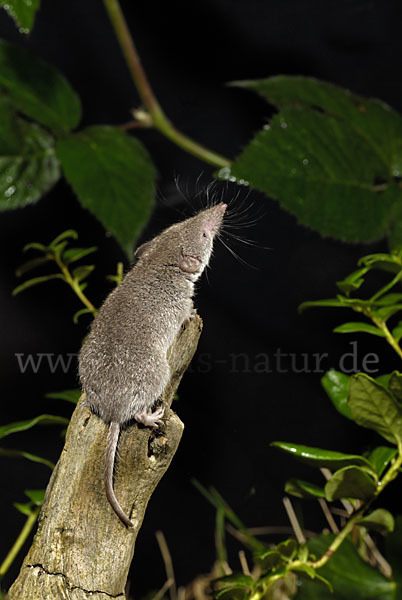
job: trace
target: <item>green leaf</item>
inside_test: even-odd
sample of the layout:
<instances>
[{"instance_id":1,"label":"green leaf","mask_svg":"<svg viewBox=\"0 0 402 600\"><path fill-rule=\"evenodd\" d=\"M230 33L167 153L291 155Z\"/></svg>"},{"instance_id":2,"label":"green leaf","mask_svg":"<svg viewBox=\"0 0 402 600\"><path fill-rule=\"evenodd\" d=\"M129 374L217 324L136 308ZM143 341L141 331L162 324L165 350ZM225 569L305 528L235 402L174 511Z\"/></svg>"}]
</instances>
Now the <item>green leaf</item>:
<instances>
[{"instance_id":1,"label":"green leaf","mask_svg":"<svg viewBox=\"0 0 402 600\"><path fill-rule=\"evenodd\" d=\"M0 0L0 6L4 8L8 13L12 17L19 29L20 33L29 33L33 26L36 13L39 7L40 0Z\"/></svg>"},{"instance_id":2,"label":"green leaf","mask_svg":"<svg viewBox=\"0 0 402 600\"><path fill-rule=\"evenodd\" d=\"M134 243L150 216L153 202L155 169L147 152L140 142L116 127L94 126L58 141L56 150L66 176L84 207L88 209L102 222L106 229L112 232L126 251L132 253Z\"/></svg>"},{"instance_id":3,"label":"green leaf","mask_svg":"<svg viewBox=\"0 0 402 600\"><path fill-rule=\"evenodd\" d=\"M300 304L297 311L301 312L307 308L314 307L345 307L346 305L343 299L339 298L335 298L331 299L326 299L314 301L306 301Z\"/></svg>"},{"instance_id":4,"label":"green leaf","mask_svg":"<svg viewBox=\"0 0 402 600\"><path fill-rule=\"evenodd\" d=\"M70 389L62 390L54 392L49 392L45 394L45 398L55 399L59 399L67 401L74 404L77 404L80 397L82 393L80 389L76 388L77 389Z\"/></svg>"},{"instance_id":5,"label":"green leaf","mask_svg":"<svg viewBox=\"0 0 402 600\"><path fill-rule=\"evenodd\" d=\"M398 293L389 293L375 300L375 305L378 306L385 306L394 305L400 303L402 300L402 294Z\"/></svg>"},{"instance_id":6,"label":"green leaf","mask_svg":"<svg viewBox=\"0 0 402 600\"><path fill-rule=\"evenodd\" d=\"M384 535L394 530L395 524L394 518L390 512L384 509L377 509L358 520L357 523L365 527L365 528L374 530Z\"/></svg>"},{"instance_id":7,"label":"green leaf","mask_svg":"<svg viewBox=\"0 0 402 600\"><path fill-rule=\"evenodd\" d=\"M80 316L84 315L85 314L89 314L93 315L93 311L91 309L87 308L85 308L78 310L73 316L73 320L74 324L77 324Z\"/></svg>"},{"instance_id":8,"label":"green leaf","mask_svg":"<svg viewBox=\"0 0 402 600\"><path fill-rule=\"evenodd\" d=\"M63 256L63 262L67 265L77 261L86 256L94 252L99 248L95 247L89 247L87 248L69 248L64 251Z\"/></svg>"},{"instance_id":9,"label":"green leaf","mask_svg":"<svg viewBox=\"0 0 402 600\"><path fill-rule=\"evenodd\" d=\"M256 91L272 104L281 109L296 106L322 112L347 124L354 130L356 136L367 143L376 155L376 162L396 177L402 176L402 165L401 161L402 153L402 120L400 115L383 102L373 99L364 98L332 84L312 78L287 76L280 75L268 79L240 82L234 84Z\"/></svg>"},{"instance_id":10,"label":"green leaf","mask_svg":"<svg viewBox=\"0 0 402 600\"><path fill-rule=\"evenodd\" d=\"M326 579L317 573L317 571L312 567L306 564L301 564L296 566L292 567L291 571L297 571L308 575L310 579L316 579L320 582L326 585L330 592L334 592L331 583Z\"/></svg>"},{"instance_id":11,"label":"green leaf","mask_svg":"<svg viewBox=\"0 0 402 600\"><path fill-rule=\"evenodd\" d=\"M229 176L247 181L251 186L278 200L283 208L294 214L301 224L315 229L323 235L349 242L371 242L382 238L388 230L392 208L400 199L402 194L396 182L392 181L387 165L381 163L375 150L364 138L360 137L349 123L308 109L294 107L285 109L273 118L271 124L258 133L232 165ZM379 177L388 183L379 188L375 185Z\"/></svg>"},{"instance_id":12,"label":"green leaf","mask_svg":"<svg viewBox=\"0 0 402 600\"><path fill-rule=\"evenodd\" d=\"M388 388L392 393L395 397L399 403L402 403L402 374L396 371L394 371L391 375L388 384Z\"/></svg>"},{"instance_id":13,"label":"green leaf","mask_svg":"<svg viewBox=\"0 0 402 600\"><path fill-rule=\"evenodd\" d=\"M41 506L43 503L45 495L46 490L25 490L24 492L33 503L37 506Z\"/></svg>"},{"instance_id":14,"label":"green leaf","mask_svg":"<svg viewBox=\"0 0 402 600\"><path fill-rule=\"evenodd\" d=\"M291 538L281 542L277 545L277 549L281 557L288 561L293 560L297 553L298 548L298 544L295 539Z\"/></svg>"},{"instance_id":15,"label":"green leaf","mask_svg":"<svg viewBox=\"0 0 402 600\"><path fill-rule=\"evenodd\" d=\"M78 234L75 230L71 229L68 229L59 234L59 235L50 242L49 247L49 248L53 250L56 248L60 247L60 243L70 239L74 239L74 240L78 239Z\"/></svg>"},{"instance_id":16,"label":"green leaf","mask_svg":"<svg viewBox=\"0 0 402 600\"><path fill-rule=\"evenodd\" d=\"M10 423L6 425L0 426L0 439L5 437L11 434L20 432L31 428L38 424L41 425L67 425L70 421L64 417L46 414L42 414L32 419L16 422Z\"/></svg>"},{"instance_id":17,"label":"green leaf","mask_svg":"<svg viewBox=\"0 0 402 600\"><path fill-rule=\"evenodd\" d=\"M369 461L373 467L378 477L382 477L381 476L389 463L395 456L397 452L397 449L386 446L380 446L375 448L374 448L368 456Z\"/></svg>"},{"instance_id":18,"label":"green leaf","mask_svg":"<svg viewBox=\"0 0 402 600\"><path fill-rule=\"evenodd\" d=\"M325 496L328 501L333 501L342 498L356 498L364 500L372 496L376 492L377 484L371 475L372 471L370 468L370 474L365 467L347 466L335 472L333 476L327 482L325 486Z\"/></svg>"},{"instance_id":19,"label":"green leaf","mask_svg":"<svg viewBox=\"0 0 402 600\"><path fill-rule=\"evenodd\" d=\"M12 295L14 296L18 294L28 288L36 285L40 283L46 282L53 279L60 279L64 280L64 276L61 274L52 274L46 275L30 279L26 281L18 286L13 290Z\"/></svg>"},{"instance_id":20,"label":"green leaf","mask_svg":"<svg viewBox=\"0 0 402 600\"><path fill-rule=\"evenodd\" d=\"M363 466L371 470L372 468L368 460L362 456L349 454L302 445L298 445L286 442L277 442L271 442L271 445L291 454L296 458L303 462L319 468L326 467L332 470L351 465L356 466Z\"/></svg>"},{"instance_id":21,"label":"green leaf","mask_svg":"<svg viewBox=\"0 0 402 600\"><path fill-rule=\"evenodd\" d=\"M18 123L21 132L22 140L20 148L13 153L0 153L0 210L7 210L25 206L35 202L51 189L60 177L60 170L58 161L54 153L54 138L42 128L35 124L26 122L20 119Z\"/></svg>"},{"instance_id":22,"label":"green leaf","mask_svg":"<svg viewBox=\"0 0 402 600\"><path fill-rule=\"evenodd\" d=\"M93 265L80 265L73 270L72 273L73 278L78 282L80 282L87 278L93 271L96 267Z\"/></svg>"},{"instance_id":23,"label":"green leaf","mask_svg":"<svg viewBox=\"0 0 402 600\"><path fill-rule=\"evenodd\" d=\"M372 334L381 337L385 337L385 333L373 325L362 322L349 322L341 325L333 329L334 332L339 333L350 333L363 332Z\"/></svg>"},{"instance_id":24,"label":"green leaf","mask_svg":"<svg viewBox=\"0 0 402 600\"><path fill-rule=\"evenodd\" d=\"M402 409L397 403L390 392L377 382L365 374L359 373L351 377L350 384L349 404L353 418L357 424L375 430L388 441L396 445L402 442Z\"/></svg>"},{"instance_id":25,"label":"green leaf","mask_svg":"<svg viewBox=\"0 0 402 600\"><path fill-rule=\"evenodd\" d=\"M48 256L42 256L35 258L28 261L19 267L16 271L16 276L19 277L26 273L27 272L36 268L43 265L43 264L48 263L50 259L49 258Z\"/></svg>"},{"instance_id":26,"label":"green leaf","mask_svg":"<svg viewBox=\"0 0 402 600\"><path fill-rule=\"evenodd\" d=\"M325 497L325 494L323 488L309 482L294 478L292 478L286 482L285 487L285 492L296 497L303 498L310 498Z\"/></svg>"},{"instance_id":27,"label":"green leaf","mask_svg":"<svg viewBox=\"0 0 402 600\"><path fill-rule=\"evenodd\" d=\"M391 333L392 335L395 339L398 344L399 342L402 337L402 321L400 321L397 325L397 326L392 329Z\"/></svg>"},{"instance_id":28,"label":"green leaf","mask_svg":"<svg viewBox=\"0 0 402 600\"><path fill-rule=\"evenodd\" d=\"M392 316L398 312L402 310L402 305L396 305L392 306L384 306L372 310L372 315L376 318L380 320L385 322L386 321Z\"/></svg>"},{"instance_id":29,"label":"green leaf","mask_svg":"<svg viewBox=\"0 0 402 600\"><path fill-rule=\"evenodd\" d=\"M402 266L402 262L401 258L398 254L394 253L390 254L380 253L375 254L367 255L359 259L359 264L363 264L368 267L375 269L383 270L389 272L397 273L401 270Z\"/></svg>"},{"instance_id":30,"label":"green leaf","mask_svg":"<svg viewBox=\"0 0 402 600\"><path fill-rule=\"evenodd\" d=\"M368 565L359 555L354 545L350 540L346 539L326 564L319 569L319 574L332 583L334 591L333 593L312 581L304 578L300 580L297 600L395 600L395 582L382 575L378 570ZM315 537L308 541L310 552L319 557L325 553L334 539L334 534L324 534ZM400 564L400 553L398 559Z\"/></svg>"},{"instance_id":31,"label":"green leaf","mask_svg":"<svg viewBox=\"0 0 402 600\"><path fill-rule=\"evenodd\" d=\"M50 461L46 459L30 453L24 451L9 449L0 448L0 455L15 458L25 458L31 461L43 464L47 466L51 469L53 469L55 465Z\"/></svg>"},{"instance_id":32,"label":"green leaf","mask_svg":"<svg viewBox=\"0 0 402 600\"><path fill-rule=\"evenodd\" d=\"M9 97L16 109L30 118L53 130L57 134L69 131L77 126L81 118L81 111L80 100L64 76L60 74L58 70L32 55L32 51L0 39L0 86L6 90Z\"/></svg>"},{"instance_id":33,"label":"green leaf","mask_svg":"<svg viewBox=\"0 0 402 600\"><path fill-rule=\"evenodd\" d=\"M219 580L215 580L215 582L218 581L219 583L230 584L244 587L253 588L254 584L254 581L251 576L247 575L243 573L233 573L233 574L221 577Z\"/></svg>"},{"instance_id":34,"label":"green leaf","mask_svg":"<svg viewBox=\"0 0 402 600\"><path fill-rule=\"evenodd\" d=\"M385 542L387 552L386 553L387 558L392 568L392 574L398 585L399 595L394 596L399 600L402 596L401 592L402 584L402 563L401 559L402 553L402 515L398 515L395 520L395 529L386 537Z\"/></svg>"},{"instance_id":35,"label":"green leaf","mask_svg":"<svg viewBox=\"0 0 402 600\"><path fill-rule=\"evenodd\" d=\"M349 275L343 280L335 283L339 289L342 293L348 294L353 291L359 289L364 282L364 275L369 271L369 267L363 267L354 272Z\"/></svg>"},{"instance_id":36,"label":"green leaf","mask_svg":"<svg viewBox=\"0 0 402 600\"><path fill-rule=\"evenodd\" d=\"M18 511L27 516L30 516L33 512L32 508L32 504L31 502L29 503L13 503L13 505Z\"/></svg>"},{"instance_id":37,"label":"green leaf","mask_svg":"<svg viewBox=\"0 0 402 600\"><path fill-rule=\"evenodd\" d=\"M331 369L325 373L325 374L321 379L321 384L337 410L344 416L352 420L351 412L348 404L349 382L350 377L344 373Z\"/></svg>"},{"instance_id":38,"label":"green leaf","mask_svg":"<svg viewBox=\"0 0 402 600\"><path fill-rule=\"evenodd\" d=\"M8 97L0 94L0 156L12 154L12 155L20 153L23 143L23 138L20 126L20 119L18 119Z\"/></svg>"},{"instance_id":39,"label":"green leaf","mask_svg":"<svg viewBox=\"0 0 402 600\"><path fill-rule=\"evenodd\" d=\"M274 571L283 566L284 562L283 559L277 549L264 549L264 552L257 553L256 557L260 566L263 571Z\"/></svg>"}]
</instances>

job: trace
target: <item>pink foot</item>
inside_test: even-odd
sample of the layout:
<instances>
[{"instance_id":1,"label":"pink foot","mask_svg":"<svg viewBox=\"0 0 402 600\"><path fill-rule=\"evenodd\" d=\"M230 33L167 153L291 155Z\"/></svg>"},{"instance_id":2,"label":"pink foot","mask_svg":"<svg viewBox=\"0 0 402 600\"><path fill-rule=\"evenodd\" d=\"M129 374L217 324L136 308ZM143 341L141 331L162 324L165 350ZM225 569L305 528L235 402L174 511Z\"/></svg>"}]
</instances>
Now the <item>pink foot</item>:
<instances>
[{"instance_id":1,"label":"pink foot","mask_svg":"<svg viewBox=\"0 0 402 600\"><path fill-rule=\"evenodd\" d=\"M139 422L147 426L154 428L158 428L162 423L162 419L164 412L164 408L165 407L161 406L154 411L150 409L145 409L140 414L135 415L135 419Z\"/></svg>"}]
</instances>

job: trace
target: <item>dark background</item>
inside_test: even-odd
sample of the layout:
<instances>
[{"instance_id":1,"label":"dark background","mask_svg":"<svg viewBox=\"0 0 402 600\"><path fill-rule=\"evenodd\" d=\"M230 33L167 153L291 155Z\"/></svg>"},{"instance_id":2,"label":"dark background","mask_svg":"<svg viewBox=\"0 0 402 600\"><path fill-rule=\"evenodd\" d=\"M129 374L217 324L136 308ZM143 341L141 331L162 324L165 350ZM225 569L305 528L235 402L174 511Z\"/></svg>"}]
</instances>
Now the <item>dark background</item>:
<instances>
[{"instance_id":1,"label":"dark background","mask_svg":"<svg viewBox=\"0 0 402 600\"><path fill-rule=\"evenodd\" d=\"M302 227L274 201L242 187L232 210L245 209L239 236L255 240L255 246L229 243L249 266L245 266L218 244L209 274L200 284L196 303L205 328L191 371L184 376L175 408L186 425L183 439L172 465L151 500L136 547L132 589L136 595L161 587L166 577L154 534L159 528L165 533L180 586L211 567L214 557L214 511L189 482L193 478L216 487L248 526L289 525L282 503L285 479L297 475L321 483L321 476L268 446L277 439L353 452L382 441L369 431L361 430L335 412L320 385L321 373L293 372L289 356L276 365L275 352L296 355L296 369L302 369L305 354L309 369L314 370L314 353L328 353L320 368L339 368L339 359L355 345L357 364L345 359L345 367L361 369L364 355L372 351L379 356L379 375L398 367L398 361L384 343L363 334L349 337L330 333L332 328L350 317L348 313L316 309L299 316L296 308L302 300L329 297L335 293L334 283L354 269L358 257L369 252L387 249L385 243L355 247L326 239ZM175 125L199 142L233 159L273 112L269 106L250 92L224 86L230 80L262 78L282 73L310 75L341 85L363 95L378 97L401 111L402 6L396 1L315 1L285 0L281 2L224 0L121 2L152 85L164 109ZM79 231L81 245L98 245L97 269L87 293L97 305L108 291L103 275L114 272L116 262L125 259L117 244L79 204L64 180L36 205L0 216L2 345L1 356L2 423L29 418L44 412L70 415L72 405L44 398L45 392L77 386L75 363L66 375L59 369L53 375L45 363L37 372L20 373L15 353L76 353L90 321L83 318L78 326L72 324L72 314L81 307L71 291L56 281L11 298L11 291L18 284L14 269L23 262L22 246L31 241L47 242L69 227ZM3 10L0 14L0 35L24 44L34 53L60 68L83 100L83 126L102 123L120 124L130 120L129 109L139 102L100 0L43 0L32 35L21 36ZM213 178L214 169L181 151L153 130L140 133L159 170L155 211L144 239L201 205L205 198L198 194ZM25 520L11 504L24 501L24 489L45 488L49 474L45 466L1 458L3 531L0 537L0 561L5 555ZM3 445L28 450L56 461L63 443L56 428L38 428L5 439ZM294 501L306 529L318 531L325 525L318 504ZM266 353L272 360L272 373L255 373L258 353ZM216 196L230 203L239 190L222 183L215 187ZM15 564L4 582L7 587L16 575L20 564ZM238 568L236 543L230 546L233 568ZM382 505L398 508L388 492ZM233 365L233 355L242 353L244 360Z\"/></svg>"}]
</instances>

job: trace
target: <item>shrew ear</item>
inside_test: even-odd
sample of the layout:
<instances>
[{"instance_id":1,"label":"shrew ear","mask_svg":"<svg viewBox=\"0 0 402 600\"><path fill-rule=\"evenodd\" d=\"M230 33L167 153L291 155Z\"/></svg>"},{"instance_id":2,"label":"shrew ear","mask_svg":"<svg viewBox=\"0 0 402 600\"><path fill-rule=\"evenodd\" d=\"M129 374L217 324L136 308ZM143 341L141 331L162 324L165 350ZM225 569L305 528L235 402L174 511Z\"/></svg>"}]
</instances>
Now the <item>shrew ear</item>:
<instances>
[{"instance_id":1,"label":"shrew ear","mask_svg":"<svg viewBox=\"0 0 402 600\"><path fill-rule=\"evenodd\" d=\"M195 256L186 254L181 250L181 255L179 261L179 265L180 270L186 273L195 273L199 270L201 266L201 262L199 258Z\"/></svg>"},{"instance_id":2,"label":"shrew ear","mask_svg":"<svg viewBox=\"0 0 402 600\"><path fill-rule=\"evenodd\" d=\"M150 241L144 243L137 248L134 253L134 258L137 260L149 249L150 245Z\"/></svg>"}]
</instances>

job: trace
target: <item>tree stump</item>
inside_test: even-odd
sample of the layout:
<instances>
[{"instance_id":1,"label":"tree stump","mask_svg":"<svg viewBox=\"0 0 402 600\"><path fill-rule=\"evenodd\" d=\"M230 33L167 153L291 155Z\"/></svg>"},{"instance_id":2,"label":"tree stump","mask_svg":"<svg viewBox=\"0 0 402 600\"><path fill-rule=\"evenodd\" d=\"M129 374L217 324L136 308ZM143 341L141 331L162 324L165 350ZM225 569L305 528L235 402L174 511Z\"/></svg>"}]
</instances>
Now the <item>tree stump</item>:
<instances>
[{"instance_id":1,"label":"tree stump","mask_svg":"<svg viewBox=\"0 0 402 600\"><path fill-rule=\"evenodd\" d=\"M37 532L17 578L9 590L8 600L103 600L114 598L125 600L125 588L128 571L133 557L136 538L142 523L148 502L159 481L168 468L179 444L184 425L170 407L165 409L165 426L156 432L137 424L130 425L121 432L118 449L114 482L116 494L123 509L133 522L134 528L126 529L108 503L104 488L104 453L108 426L85 406L83 394L74 412L67 431L65 445L47 488L44 504L40 513ZM195 352L202 327L202 320L197 315L187 326L183 327L169 351L171 378L162 399L166 406L170 406L180 381Z\"/></svg>"}]
</instances>

